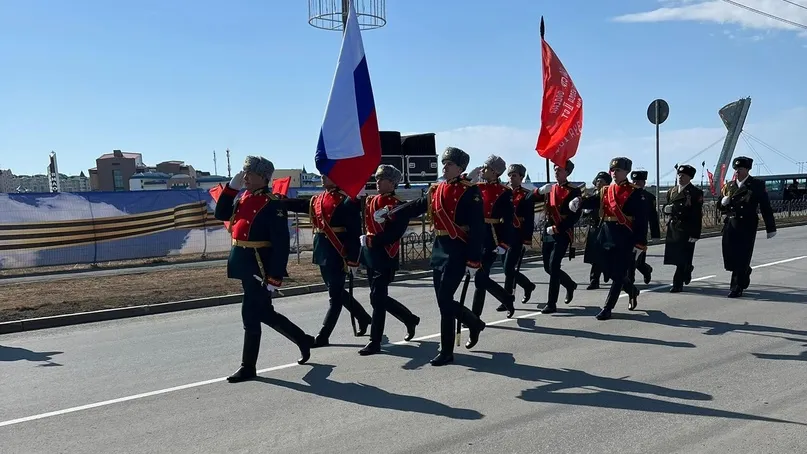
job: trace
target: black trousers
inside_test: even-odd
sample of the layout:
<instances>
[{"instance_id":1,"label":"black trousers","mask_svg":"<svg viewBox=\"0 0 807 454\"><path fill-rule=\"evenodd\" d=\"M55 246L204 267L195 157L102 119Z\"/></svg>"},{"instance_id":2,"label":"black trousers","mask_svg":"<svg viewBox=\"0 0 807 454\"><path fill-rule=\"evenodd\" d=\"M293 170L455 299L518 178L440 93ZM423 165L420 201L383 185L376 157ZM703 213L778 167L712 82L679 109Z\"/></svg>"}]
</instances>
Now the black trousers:
<instances>
[{"instance_id":1,"label":"black trousers","mask_svg":"<svg viewBox=\"0 0 807 454\"><path fill-rule=\"evenodd\" d=\"M299 345L306 342L307 337L304 331L283 315L274 310L271 294L261 283L254 279L241 279L244 294L241 307L242 320L245 332L244 355L243 365L254 368L257 359L262 331L261 323L265 324L296 344Z\"/></svg>"},{"instance_id":2,"label":"black trousers","mask_svg":"<svg viewBox=\"0 0 807 454\"><path fill-rule=\"evenodd\" d=\"M638 271L644 276L650 274L651 270L650 266L646 264L646 251L636 260L635 265L632 276L633 281L635 281L635 272Z\"/></svg>"},{"instance_id":3,"label":"black trousers","mask_svg":"<svg viewBox=\"0 0 807 454\"><path fill-rule=\"evenodd\" d=\"M524 247L518 246L509 248L505 255L504 254L503 264L505 275L504 292L509 295L513 295L515 290L515 284L521 287L525 290L530 289L530 291L534 290L535 286L525 275L516 269Z\"/></svg>"},{"instance_id":4,"label":"black trousers","mask_svg":"<svg viewBox=\"0 0 807 454\"><path fill-rule=\"evenodd\" d=\"M591 264L590 272L589 274L590 280L589 280L591 284L595 284L599 285L601 276L602 276L602 271L599 265L597 264Z\"/></svg>"},{"instance_id":5,"label":"black trousers","mask_svg":"<svg viewBox=\"0 0 807 454\"><path fill-rule=\"evenodd\" d=\"M380 344L384 333L386 313L388 313L397 319L407 327L416 323L417 319L415 315L407 308L388 294L388 288L393 279L396 271L392 269L368 269L367 271L370 290L370 302L373 309L370 336L370 341L376 344Z\"/></svg>"},{"instance_id":6,"label":"black trousers","mask_svg":"<svg viewBox=\"0 0 807 454\"><path fill-rule=\"evenodd\" d=\"M623 289L628 295L633 295L638 294L638 289L634 286L633 276L635 272L636 261L632 246L624 249L612 249L609 253L611 269L610 276L611 282L604 309L612 310L615 306Z\"/></svg>"},{"instance_id":7,"label":"black trousers","mask_svg":"<svg viewBox=\"0 0 807 454\"><path fill-rule=\"evenodd\" d=\"M483 324L479 317L466 307L455 300L454 295L465 277L465 263L448 263L441 269L433 269L433 282L441 319L441 354L453 354L456 322L460 322L472 329L481 330Z\"/></svg>"},{"instance_id":8,"label":"black trousers","mask_svg":"<svg viewBox=\"0 0 807 454\"><path fill-rule=\"evenodd\" d=\"M571 240L567 235L554 235L554 241L544 241L542 247L542 254L544 270L550 276L547 303L548 306L556 306L559 294L559 289L562 284L566 290L573 289L577 284L561 268L562 262L569 247Z\"/></svg>"},{"instance_id":9,"label":"black trousers","mask_svg":"<svg viewBox=\"0 0 807 454\"><path fill-rule=\"evenodd\" d=\"M329 308L327 312L321 328L317 337L323 340L328 340L335 327L340 315L343 306L355 317L359 324L363 326L371 325L371 317L367 312L355 298L351 297L345 287L346 279L347 275L341 266L326 265L320 267L321 276L328 289L329 301Z\"/></svg>"},{"instance_id":10,"label":"black trousers","mask_svg":"<svg viewBox=\"0 0 807 454\"><path fill-rule=\"evenodd\" d=\"M497 254L491 252L487 252L482 256L481 267L476 273L474 277L474 283L475 287L473 296L472 311L477 317L481 316L484 306L485 299L488 292L496 298L499 302L508 306L510 305L511 294L505 291L503 287L490 278L490 272L493 264L497 258Z\"/></svg>"}]
</instances>

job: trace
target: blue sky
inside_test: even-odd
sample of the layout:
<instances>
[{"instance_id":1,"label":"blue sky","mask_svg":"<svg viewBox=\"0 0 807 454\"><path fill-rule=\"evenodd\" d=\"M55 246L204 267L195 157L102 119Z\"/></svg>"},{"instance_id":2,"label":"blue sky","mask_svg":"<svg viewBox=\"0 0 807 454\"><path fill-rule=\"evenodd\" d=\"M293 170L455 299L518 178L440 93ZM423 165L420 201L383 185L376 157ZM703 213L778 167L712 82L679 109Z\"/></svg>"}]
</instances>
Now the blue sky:
<instances>
[{"instance_id":1,"label":"blue sky","mask_svg":"<svg viewBox=\"0 0 807 454\"><path fill-rule=\"evenodd\" d=\"M576 160L578 180L590 180L615 154L632 157L635 168L655 169L654 130L645 115L647 105L659 96L671 103L671 117L662 127L661 174L725 135L717 109L744 96L753 97L746 130L796 161L807 161L807 88L807 34L717 0L524 1L509 0L496 7L484 0L388 0L386 7L388 26L363 33L380 126L384 130L437 133L438 148L453 145L467 149L476 165L491 153L528 166L534 179L545 177L543 163L534 150L540 118L541 84L539 17L545 15L547 38L569 71L584 101L583 135ZM247 154L263 154L281 168L305 166L312 170L314 153L340 46L340 35L308 26L306 2L244 0L191 2L143 0L136 2L30 0L0 4L0 167L19 174L44 172L50 150L57 152L61 172L74 174L92 167L97 156L115 149L142 153L148 164L180 158L202 170L213 171L212 150L218 150L218 173L225 174L224 149L230 147L235 168ZM777 0L737 0L743 3L807 25L807 10ZM797 165L756 143L753 151L741 140L736 154L759 155L772 173L796 171ZM698 171L704 158L711 169L719 151L719 144L696 159Z\"/></svg>"}]
</instances>

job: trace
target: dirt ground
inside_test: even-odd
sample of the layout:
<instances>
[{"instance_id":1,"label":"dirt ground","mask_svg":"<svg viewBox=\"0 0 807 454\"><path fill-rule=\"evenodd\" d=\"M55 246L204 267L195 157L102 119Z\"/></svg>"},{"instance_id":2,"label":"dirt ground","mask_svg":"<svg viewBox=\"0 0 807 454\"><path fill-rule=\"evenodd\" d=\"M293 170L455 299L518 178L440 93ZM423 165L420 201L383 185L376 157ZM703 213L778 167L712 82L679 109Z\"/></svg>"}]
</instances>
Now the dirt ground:
<instances>
[{"instance_id":1,"label":"dirt ground","mask_svg":"<svg viewBox=\"0 0 807 454\"><path fill-rule=\"evenodd\" d=\"M0 285L0 322L89 311L224 295L243 292L239 281L226 278L226 268L222 264L210 267L164 271L150 271L146 268L142 273L110 276L57 280L50 282L40 282ZM309 263L289 263L288 270L290 277L284 280L283 287L320 283L321 279L318 268Z\"/></svg>"}]
</instances>

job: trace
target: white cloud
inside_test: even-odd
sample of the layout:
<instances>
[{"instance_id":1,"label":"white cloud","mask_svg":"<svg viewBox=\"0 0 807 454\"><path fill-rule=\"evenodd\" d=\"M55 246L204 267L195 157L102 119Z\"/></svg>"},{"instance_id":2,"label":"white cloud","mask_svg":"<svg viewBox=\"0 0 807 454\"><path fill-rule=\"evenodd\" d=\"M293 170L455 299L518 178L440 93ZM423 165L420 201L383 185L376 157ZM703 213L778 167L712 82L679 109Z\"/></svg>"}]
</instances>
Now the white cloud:
<instances>
[{"instance_id":1,"label":"white cloud","mask_svg":"<svg viewBox=\"0 0 807 454\"><path fill-rule=\"evenodd\" d=\"M627 14L612 19L619 22L654 22L677 21L712 22L722 24L735 24L747 29L764 30L780 30L797 32L801 37L807 37L805 29L780 21L765 16L721 0L662 0L666 6L649 11ZM807 9L779 0L741 0L736 2L751 8L800 24L807 25ZM807 7L807 0L793 0L794 2ZM761 35L755 35L756 39L761 39Z\"/></svg>"},{"instance_id":2,"label":"white cloud","mask_svg":"<svg viewBox=\"0 0 807 454\"><path fill-rule=\"evenodd\" d=\"M437 133L436 138L438 151L450 145L460 147L471 155L470 169L481 164L489 154L499 155L508 163L521 163L526 166L533 181L542 181L546 178L545 161L535 150L538 131L521 129L500 125L482 125L465 127ZM655 135L629 136L623 133L615 133L610 137L591 137L586 135L585 124L580 146L573 160L576 166L573 181L590 181L598 171L606 170L611 157L626 156L632 159L635 169L646 169L651 171L650 181L655 181ZM662 183L670 181L674 178L672 171L676 163L689 162L701 171L700 163L705 160L707 169L713 170L726 134L726 128L716 119L715 126L675 130L666 129L662 126L660 140L660 171ZM807 123L807 108L796 108L759 122L749 121L744 128L746 132L763 141L779 152L797 161L807 161L802 145L807 142L807 132L803 125ZM747 155L755 160L755 173L760 174L797 172L799 168L796 164L750 139L751 147L741 137L735 151L735 156ZM693 159L696 154L716 141L720 142Z\"/></svg>"}]
</instances>

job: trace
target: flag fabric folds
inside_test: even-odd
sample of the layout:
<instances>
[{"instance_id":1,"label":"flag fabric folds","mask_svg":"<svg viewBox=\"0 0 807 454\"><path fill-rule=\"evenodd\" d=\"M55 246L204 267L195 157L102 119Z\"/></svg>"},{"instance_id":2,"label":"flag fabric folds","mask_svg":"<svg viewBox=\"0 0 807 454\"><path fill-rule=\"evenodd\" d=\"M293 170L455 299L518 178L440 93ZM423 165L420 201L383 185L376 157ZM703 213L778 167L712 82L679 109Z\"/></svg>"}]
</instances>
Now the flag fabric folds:
<instances>
[{"instance_id":1,"label":"flag fabric folds","mask_svg":"<svg viewBox=\"0 0 807 454\"><path fill-rule=\"evenodd\" d=\"M291 175L283 178L278 179L274 179L272 183L272 190L271 192L275 195L287 196L291 181Z\"/></svg>"},{"instance_id":2,"label":"flag fabric folds","mask_svg":"<svg viewBox=\"0 0 807 454\"><path fill-rule=\"evenodd\" d=\"M536 150L540 156L548 159L558 166L565 166L567 160L573 157L576 153L582 133L583 113L583 102L571 78L562 63L544 37L544 21L542 16L540 26L542 50L543 90L543 99L541 117L541 125Z\"/></svg>"},{"instance_id":3,"label":"flag fabric folds","mask_svg":"<svg viewBox=\"0 0 807 454\"><path fill-rule=\"evenodd\" d=\"M373 92L361 35L355 9L351 0L348 16L337 66L320 133L315 156L315 164L320 173L326 176L350 196L355 198L365 185L381 161L381 144Z\"/></svg>"}]
</instances>

